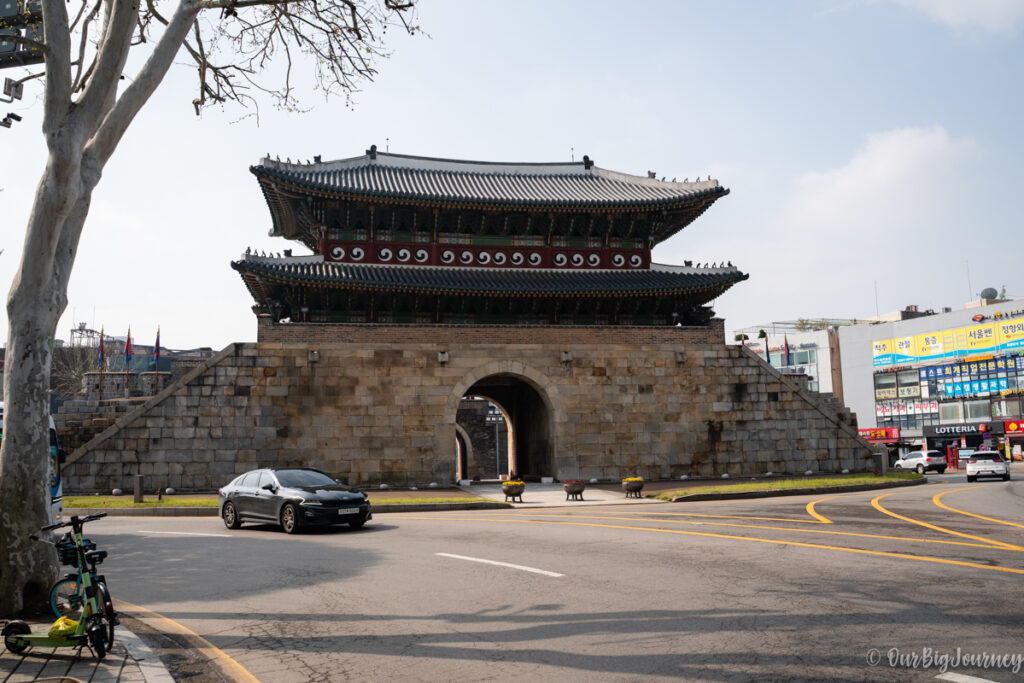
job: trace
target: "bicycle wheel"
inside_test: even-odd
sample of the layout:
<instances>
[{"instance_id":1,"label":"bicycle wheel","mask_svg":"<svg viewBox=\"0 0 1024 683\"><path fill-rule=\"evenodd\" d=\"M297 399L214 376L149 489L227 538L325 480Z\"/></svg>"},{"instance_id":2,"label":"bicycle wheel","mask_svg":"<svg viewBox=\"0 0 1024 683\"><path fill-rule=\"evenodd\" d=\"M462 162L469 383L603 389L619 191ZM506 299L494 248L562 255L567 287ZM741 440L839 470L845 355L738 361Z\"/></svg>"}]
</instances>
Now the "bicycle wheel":
<instances>
[{"instance_id":1,"label":"bicycle wheel","mask_svg":"<svg viewBox=\"0 0 1024 683\"><path fill-rule=\"evenodd\" d=\"M51 609L58 619L65 616L77 621L80 619L84 602L83 586L77 577L66 577L55 583L50 593L50 603Z\"/></svg>"},{"instance_id":2,"label":"bicycle wheel","mask_svg":"<svg viewBox=\"0 0 1024 683\"><path fill-rule=\"evenodd\" d=\"M99 594L98 597L101 607L104 611L105 620L108 632L107 645L107 649L109 650L114 641L114 634L115 626L119 621L113 607L112 599L105 583L99 582L97 586Z\"/></svg>"}]
</instances>

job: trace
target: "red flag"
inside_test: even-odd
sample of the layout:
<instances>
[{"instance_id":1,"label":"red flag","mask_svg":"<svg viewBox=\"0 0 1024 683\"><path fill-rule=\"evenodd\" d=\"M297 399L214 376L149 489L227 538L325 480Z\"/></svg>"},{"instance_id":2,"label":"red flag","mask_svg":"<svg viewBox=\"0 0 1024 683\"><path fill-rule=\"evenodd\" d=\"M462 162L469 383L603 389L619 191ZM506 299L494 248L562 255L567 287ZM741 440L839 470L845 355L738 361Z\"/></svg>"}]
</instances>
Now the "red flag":
<instances>
[{"instance_id":1,"label":"red flag","mask_svg":"<svg viewBox=\"0 0 1024 683\"><path fill-rule=\"evenodd\" d=\"M130 326L129 326L127 338L124 352L125 358L125 371L128 373L132 356L132 346L130 330Z\"/></svg>"}]
</instances>

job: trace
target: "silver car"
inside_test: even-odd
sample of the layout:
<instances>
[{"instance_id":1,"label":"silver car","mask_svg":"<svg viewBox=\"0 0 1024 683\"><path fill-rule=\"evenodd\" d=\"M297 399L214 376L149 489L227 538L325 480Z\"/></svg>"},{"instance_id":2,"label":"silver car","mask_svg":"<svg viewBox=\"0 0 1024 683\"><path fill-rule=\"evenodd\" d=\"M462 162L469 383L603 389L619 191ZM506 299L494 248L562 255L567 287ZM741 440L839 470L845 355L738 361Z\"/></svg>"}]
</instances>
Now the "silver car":
<instances>
[{"instance_id":1,"label":"silver car","mask_svg":"<svg viewBox=\"0 0 1024 683\"><path fill-rule=\"evenodd\" d=\"M998 477L1007 482L1010 478L1008 466L999 453L986 451L975 451L968 459L966 464L967 482L974 482L980 477Z\"/></svg>"},{"instance_id":2,"label":"silver car","mask_svg":"<svg viewBox=\"0 0 1024 683\"><path fill-rule=\"evenodd\" d=\"M913 451L905 454L899 458L893 466L894 470L915 470L922 475L927 471L936 471L940 474L944 473L947 468L946 456L937 450L926 450L924 451Z\"/></svg>"}]
</instances>

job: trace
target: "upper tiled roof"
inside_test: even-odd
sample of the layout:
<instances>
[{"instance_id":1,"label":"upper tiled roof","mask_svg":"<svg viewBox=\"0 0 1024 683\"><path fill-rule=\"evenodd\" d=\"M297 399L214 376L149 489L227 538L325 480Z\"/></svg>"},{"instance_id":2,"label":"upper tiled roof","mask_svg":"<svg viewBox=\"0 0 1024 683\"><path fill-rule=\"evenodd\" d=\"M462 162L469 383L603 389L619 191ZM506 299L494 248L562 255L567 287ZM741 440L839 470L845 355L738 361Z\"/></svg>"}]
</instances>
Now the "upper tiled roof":
<instances>
[{"instance_id":1,"label":"upper tiled roof","mask_svg":"<svg viewBox=\"0 0 1024 683\"><path fill-rule=\"evenodd\" d=\"M476 268L374 265L358 265L325 261L319 256L291 257L263 257L248 254L230 265L240 273L279 283L307 283L364 289L430 292L492 296L538 296L561 295L614 296L696 292L720 292L749 277L733 266L713 268L680 267L652 264L651 270L607 270L503 269Z\"/></svg>"},{"instance_id":2,"label":"upper tiled roof","mask_svg":"<svg viewBox=\"0 0 1024 683\"><path fill-rule=\"evenodd\" d=\"M729 192L715 180L674 182L630 175L598 168L586 157L579 163L498 163L428 158L378 152L372 148L364 156L327 162L293 163L265 158L250 170L262 180L278 179L313 189L369 196L466 203L550 206L657 206L677 204L697 199L715 199Z\"/></svg>"}]
</instances>

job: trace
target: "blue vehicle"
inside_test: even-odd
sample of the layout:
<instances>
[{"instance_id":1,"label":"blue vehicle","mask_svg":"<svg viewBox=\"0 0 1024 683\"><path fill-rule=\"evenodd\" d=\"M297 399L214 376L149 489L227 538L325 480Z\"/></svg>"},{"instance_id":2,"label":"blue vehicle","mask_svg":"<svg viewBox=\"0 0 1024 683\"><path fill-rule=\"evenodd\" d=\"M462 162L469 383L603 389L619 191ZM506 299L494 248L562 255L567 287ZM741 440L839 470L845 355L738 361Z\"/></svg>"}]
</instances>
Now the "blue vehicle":
<instances>
[{"instance_id":1,"label":"blue vehicle","mask_svg":"<svg viewBox=\"0 0 1024 683\"><path fill-rule=\"evenodd\" d=\"M64 451L60 448L53 418L49 416L49 459L50 481L50 524L61 521L63 515L63 495L60 468L64 461L65 455ZM2 440L3 428L3 403L0 401L0 440Z\"/></svg>"}]
</instances>

